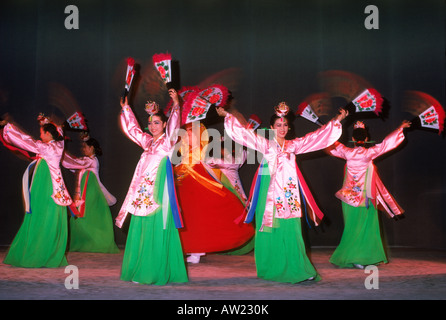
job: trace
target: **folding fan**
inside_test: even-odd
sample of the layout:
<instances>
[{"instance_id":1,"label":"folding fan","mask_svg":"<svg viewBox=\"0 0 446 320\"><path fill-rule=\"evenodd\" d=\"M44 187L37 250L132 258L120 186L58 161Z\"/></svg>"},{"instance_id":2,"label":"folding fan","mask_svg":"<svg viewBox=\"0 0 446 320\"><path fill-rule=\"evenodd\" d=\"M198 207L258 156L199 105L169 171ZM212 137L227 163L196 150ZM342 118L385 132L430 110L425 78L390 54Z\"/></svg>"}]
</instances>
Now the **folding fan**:
<instances>
[{"instance_id":1,"label":"folding fan","mask_svg":"<svg viewBox=\"0 0 446 320\"><path fill-rule=\"evenodd\" d=\"M296 115L300 116L310 121L319 125L323 125L319 118L324 115L328 115L330 110L332 109L331 99L328 93L322 92L324 93L319 93L313 94L305 98L303 102L297 107Z\"/></svg>"},{"instance_id":2,"label":"folding fan","mask_svg":"<svg viewBox=\"0 0 446 320\"><path fill-rule=\"evenodd\" d=\"M331 97L342 97L350 103L345 108L350 112L374 112L377 116L382 110L383 99L380 93L376 90L363 78L355 74L346 71L338 70L331 70L320 73L319 76L321 85L324 91L329 93Z\"/></svg>"},{"instance_id":3,"label":"folding fan","mask_svg":"<svg viewBox=\"0 0 446 320\"><path fill-rule=\"evenodd\" d=\"M445 113L444 109L440 103L434 98L428 94L423 92L417 91L406 91L403 100L404 110L417 117L412 121L412 126L419 126L430 129L437 130L439 135L442 133L444 127Z\"/></svg>"},{"instance_id":4,"label":"folding fan","mask_svg":"<svg viewBox=\"0 0 446 320\"><path fill-rule=\"evenodd\" d=\"M184 124L205 119L208 112L211 106L225 107L228 100L229 95L229 91L225 86L214 84L200 91L195 91L189 94L183 105L183 112L182 119Z\"/></svg>"},{"instance_id":5,"label":"folding fan","mask_svg":"<svg viewBox=\"0 0 446 320\"><path fill-rule=\"evenodd\" d=\"M157 70L166 86L167 86L169 89L172 83L172 71L171 64L172 58L170 53L159 53L161 54L157 54L153 55L152 60L156 70Z\"/></svg>"},{"instance_id":6,"label":"folding fan","mask_svg":"<svg viewBox=\"0 0 446 320\"><path fill-rule=\"evenodd\" d=\"M130 57L128 58L127 59L127 65L125 81L125 86L124 91L122 97L125 98L128 94L130 91L131 86L135 73L134 66L135 62L134 58Z\"/></svg>"}]
</instances>

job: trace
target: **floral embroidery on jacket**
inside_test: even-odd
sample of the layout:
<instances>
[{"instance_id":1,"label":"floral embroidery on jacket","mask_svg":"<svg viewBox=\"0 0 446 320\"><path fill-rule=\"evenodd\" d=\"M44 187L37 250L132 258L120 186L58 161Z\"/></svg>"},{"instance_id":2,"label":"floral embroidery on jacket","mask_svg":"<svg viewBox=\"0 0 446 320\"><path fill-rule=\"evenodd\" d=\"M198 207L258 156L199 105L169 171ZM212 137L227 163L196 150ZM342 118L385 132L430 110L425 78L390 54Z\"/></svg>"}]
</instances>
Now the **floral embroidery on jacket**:
<instances>
[{"instance_id":1,"label":"floral embroidery on jacket","mask_svg":"<svg viewBox=\"0 0 446 320\"><path fill-rule=\"evenodd\" d=\"M136 209L140 209L142 208L147 209L153 206L153 201L151 199L152 194L149 190L149 186L153 186L154 182L148 175L143 179L143 180L137 192L137 196L131 205Z\"/></svg>"},{"instance_id":2,"label":"floral embroidery on jacket","mask_svg":"<svg viewBox=\"0 0 446 320\"><path fill-rule=\"evenodd\" d=\"M354 203L358 203L361 202L363 189L363 183L359 181L359 179L355 174L354 176L353 174L351 182L350 180L347 185L340 191L344 198Z\"/></svg>"},{"instance_id":3,"label":"floral embroidery on jacket","mask_svg":"<svg viewBox=\"0 0 446 320\"><path fill-rule=\"evenodd\" d=\"M300 208L299 196L297 192L297 184L292 177L289 177L288 181L283 189L283 194L285 198L286 204L291 212L297 212L301 209ZM275 201L275 205L277 212L284 211L286 210L284 203L284 201L281 196L277 197Z\"/></svg>"},{"instance_id":4,"label":"floral embroidery on jacket","mask_svg":"<svg viewBox=\"0 0 446 320\"><path fill-rule=\"evenodd\" d=\"M281 197L277 197L275 202L275 206L277 211L283 210L283 200L282 202Z\"/></svg>"},{"instance_id":5,"label":"floral embroidery on jacket","mask_svg":"<svg viewBox=\"0 0 446 320\"><path fill-rule=\"evenodd\" d=\"M289 181L287 183L286 187L284 188L285 196L288 205L291 212L295 212L299 211L300 207L299 198L297 192L297 184L292 177L289 177Z\"/></svg>"},{"instance_id":6,"label":"floral embroidery on jacket","mask_svg":"<svg viewBox=\"0 0 446 320\"><path fill-rule=\"evenodd\" d=\"M57 186L55 186L55 190L54 197L56 199L62 204L69 204L71 203L71 199L66 190L66 188L63 182L63 180L61 176L59 174L55 180L57 182Z\"/></svg>"}]
</instances>

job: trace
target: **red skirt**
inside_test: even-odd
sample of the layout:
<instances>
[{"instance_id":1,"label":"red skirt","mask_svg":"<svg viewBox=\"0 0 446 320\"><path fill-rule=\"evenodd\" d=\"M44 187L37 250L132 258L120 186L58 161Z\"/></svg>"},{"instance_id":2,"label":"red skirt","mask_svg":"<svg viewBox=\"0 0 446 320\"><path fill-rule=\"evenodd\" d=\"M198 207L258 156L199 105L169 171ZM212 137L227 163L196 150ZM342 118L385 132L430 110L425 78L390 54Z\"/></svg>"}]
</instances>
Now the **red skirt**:
<instances>
[{"instance_id":1,"label":"red skirt","mask_svg":"<svg viewBox=\"0 0 446 320\"><path fill-rule=\"evenodd\" d=\"M244 206L238 198L229 190L225 188L217 189L205 181L215 181L201 164L197 164L192 167L192 174L188 173L176 180L176 188L179 204L181 208L182 216L184 227L179 230L181 240L184 253L203 253L218 252L230 250L240 247L250 240L254 234L254 227L250 224L243 223L238 224L234 221L243 214ZM175 172L178 174L182 166L175 168Z\"/></svg>"}]
</instances>

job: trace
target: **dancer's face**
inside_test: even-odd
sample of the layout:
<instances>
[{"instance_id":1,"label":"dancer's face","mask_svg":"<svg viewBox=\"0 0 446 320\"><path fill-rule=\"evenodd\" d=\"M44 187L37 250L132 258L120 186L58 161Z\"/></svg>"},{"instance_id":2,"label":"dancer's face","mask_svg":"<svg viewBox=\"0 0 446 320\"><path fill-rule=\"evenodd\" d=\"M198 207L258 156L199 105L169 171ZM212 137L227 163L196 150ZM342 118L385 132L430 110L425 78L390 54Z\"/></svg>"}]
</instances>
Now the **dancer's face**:
<instances>
[{"instance_id":1,"label":"dancer's face","mask_svg":"<svg viewBox=\"0 0 446 320\"><path fill-rule=\"evenodd\" d=\"M90 157L94 155L95 153L94 148L93 146L89 146L87 143L83 142L81 148L82 153L86 156Z\"/></svg>"},{"instance_id":2,"label":"dancer's face","mask_svg":"<svg viewBox=\"0 0 446 320\"><path fill-rule=\"evenodd\" d=\"M283 139L284 139L287 134L289 130L289 127L288 122L286 118L278 118L274 123L274 125L270 128L276 130L277 137Z\"/></svg>"},{"instance_id":3,"label":"dancer's face","mask_svg":"<svg viewBox=\"0 0 446 320\"><path fill-rule=\"evenodd\" d=\"M162 135L166 126L166 123L162 121L160 117L158 116L151 116L149 119L148 128L153 137L156 139Z\"/></svg>"},{"instance_id":4,"label":"dancer's face","mask_svg":"<svg viewBox=\"0 0 446 320\"><path fill-rule=\"evenodd\" d=\"M46 143L51 141L52 139L53 141L53 137L51 133L47 131L43 131L45 130L42 128L40 128L40 137L42 141Z\"/></svg>"}]
</instances>

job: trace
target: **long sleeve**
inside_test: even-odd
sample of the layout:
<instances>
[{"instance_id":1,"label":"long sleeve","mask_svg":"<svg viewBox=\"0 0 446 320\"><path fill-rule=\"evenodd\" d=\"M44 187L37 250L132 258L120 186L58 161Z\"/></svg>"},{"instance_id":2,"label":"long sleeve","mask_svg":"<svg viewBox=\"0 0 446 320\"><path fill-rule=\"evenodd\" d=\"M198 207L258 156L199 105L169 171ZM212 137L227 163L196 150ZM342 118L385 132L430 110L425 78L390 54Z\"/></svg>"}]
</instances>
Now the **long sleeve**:
<instances>
[{"instance_id":1,"label":"long sleeve","mask_svg":"<svg viewBox=\"0 0 446 320\"><path fill-rule=\"evenodd\" d=\"M267 153L268 145L268 140L264 137L257 135L253 130L247 129L242 125L236 117L228 113L225 117L224 124L225 130L231 139L240 144L251 149L258 151L263 154Z\"/></svg>"},{"instance_id":2,"label":"long sleeve","mask_svg":"<svg viewBox=\"0 0 446 320\"><path fill-rule=\"evenodd\" d=\"M93 163L93 159L86 157L76 158L66 152L65 151L61 162L63 167L64 167L71 170L79 170L81 171L77 172L77 176L75 188L75 194L80 194L81 189L80 184L80 180L85 169L92 167Z\"/></svg>"},{"instance_id":3,"label":"long sleeve","mask_svg":"<svg viewBox=\"0 0 446 320\"><path fill-rule=\"evenodd\" d=\"M167 138L173 146L178 138L178 134L180 126L180 109L178 105L174 105L171 112L167 122L165 131Z\"/></svg>"},{"instance_id":4,"label":"long sleeve","mask_svg":"<svg viewBox=\"0 0 446 320\"><path fill-rule=\"evenodd\" d=\"M43 142L36 140L29 135L25 133L15 126L9 123L4 127L3 133L3 137L6 142L27 151L35 153L39 153L39 145L43 143Z\"/></svg>"},{"instance_id":5,"label":"long sleeve","mask_svg":"<svg viewBox=\"0 0 446 320\"><path fill-rule=\"evenodd\" d=\"M99 185L109 206L111 206L115 204L117 200L107 189L102 183L99 176L99 162L97 157L92 158L88 157L83 157L77 158L65 153L62 160L62 164L65 168L75 170L79 170L77 179L76 180L76 192L80 195L81 187L81 181L82 177L87 170L91 171L95 175Z\"/></svg>"},{"instance_id":6,"label":"long sleeve","mask_svg":"<svg viewBox=\"0 0 446 320\"><path fill-rule=\"evenodd\" d=\"M121 125L123 130L128 137L130 139L143 148L153 139L151 135L143 132L131 108L128 105L123 107L121 112L120 119Z\"/></svg>"},{"instance_id":7,"label":"long sleeve","mask_svg":"<svg viewBox=\"0 0 446 320\"><path fill-rule=\"evenodd\" d=\"M329 154L336 157L344 159L346 159L345 153L345 149L346 147L342 144L336 141L333 145L329 146L325 151Z\"/></svg>"},{"instance_id":8,"label":"long sleeve","mask_svg":"<svg viewBox=\"0 0 446 320\"><path fill-rule=\"evenodd\" d=\"M303 137L292 140L294 146L294 150L295 154L299 154L311 152L327 148L336 142L340 137L342 133L342 126L338 120L332 120L322 127L317 130L313 132L309 133Z\"/></svg>"},{"instance_id":9,"label":"long sleeve","mask_svg":"<svg viewBox=\"0 0 446 320\"><path fill-rule=\"evenodd\" d=\"M22 149L35 153L47 162L50 172L53 188L53 193L52 197L56 204L64 206L71 205L72 201L70 196L66 189L60 168L60 163L64 148L64 141L53 141L46 143L39 140L36 140L23 132L15 126L11 124L7 124L4 129L3 134L5 141Z\"/></svg>"},{"instance_id":10,"label":"long sleeve","mask_svg":"<svg viewBox=\"0 0 446 320\"><path fill-rule=\"evenodd\" d=\"M93 166L92 165L94 160L91 158L87 157L83 157L77 158L65 152L62 158L62 163L63 167L64 167L71 170L77 170L86 169Z\"/></svg>"},{"instance_id":11,"label":"long sleeve","mask_svg":"<svg viewBox=\"0 0 446 320\"><path fill-rule=\"evenodd\" d=\"M394 131L385 138L381 143L376 145L373 147L369 148L369 151L371 155L371 158L374 159L385 153L390 151L394 149L403 142L404 138L404 133L402 128L398 128L398 129Z\"/></svg>"}]
</instances>

